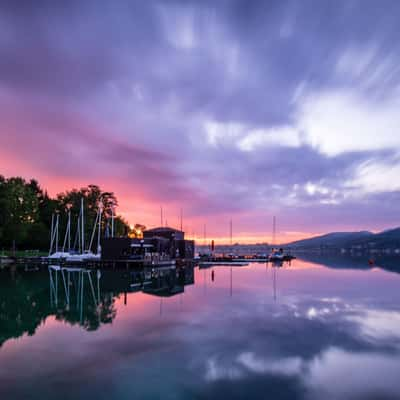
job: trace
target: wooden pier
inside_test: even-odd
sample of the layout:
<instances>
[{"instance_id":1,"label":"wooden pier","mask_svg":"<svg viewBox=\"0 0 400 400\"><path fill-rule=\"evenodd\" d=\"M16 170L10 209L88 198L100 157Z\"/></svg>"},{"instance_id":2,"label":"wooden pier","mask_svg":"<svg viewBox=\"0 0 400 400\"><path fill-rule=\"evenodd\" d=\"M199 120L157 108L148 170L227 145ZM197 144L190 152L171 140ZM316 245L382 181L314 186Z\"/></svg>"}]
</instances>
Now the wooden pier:
<instances>
[{"instance_id":1,"label":"wooden pier","mask_svg":"<svg viewBox=\"0 0 400 400\"><path fill-rule=\"evenodd\" d=\"M45 257L20 257L18 258L14 258L12 264L19 266L28 266L31 268L35 268L48 267L54 265L60 266L62 268L83 268L89 270L131 270L150 267L157 268L167 266L175 266L175 265L189 262L193 262L193 260L163 260L129 259L107 260L97 259L75 260L71 261L64 258L56 259Z\"/></svg>"}]
</instances>

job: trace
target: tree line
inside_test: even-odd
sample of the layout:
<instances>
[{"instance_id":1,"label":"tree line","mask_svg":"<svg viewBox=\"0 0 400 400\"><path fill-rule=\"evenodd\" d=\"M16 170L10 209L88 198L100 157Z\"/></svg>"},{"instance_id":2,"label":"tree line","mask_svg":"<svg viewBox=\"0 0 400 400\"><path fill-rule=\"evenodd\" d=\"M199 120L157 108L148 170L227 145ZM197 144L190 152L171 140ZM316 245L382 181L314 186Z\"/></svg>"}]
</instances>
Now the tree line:
<instances>
[{"instance_id":1,"label":"tree line","mask_svg":"<svg viewBox=\"0 0 400 400\"><path fill-rule=\"evenodd\" d=\"M68 214L70 211L71 219L71 242L75 242L82 197L83 198L85 221L85 240L87 244L101 203L102 223L101 229L103 235L110 231L111 218L114 213L114 230L115 236L121 236L127 234L129 227L126 221L120 216L115 216L115 210L118 205L117 199L114 193L102 191L98 185L92 185L59 193L53 198L48 195L47 191L41 188L37 180L33 179L27 181L20 177L11 177L7 179L0 174L0 249L9 250L15 248L19 250L34 249L43 251L49 249L50 234L53 215L59 215L59 234L61 244L66 231Z\"/></svg>"}]
</instances>

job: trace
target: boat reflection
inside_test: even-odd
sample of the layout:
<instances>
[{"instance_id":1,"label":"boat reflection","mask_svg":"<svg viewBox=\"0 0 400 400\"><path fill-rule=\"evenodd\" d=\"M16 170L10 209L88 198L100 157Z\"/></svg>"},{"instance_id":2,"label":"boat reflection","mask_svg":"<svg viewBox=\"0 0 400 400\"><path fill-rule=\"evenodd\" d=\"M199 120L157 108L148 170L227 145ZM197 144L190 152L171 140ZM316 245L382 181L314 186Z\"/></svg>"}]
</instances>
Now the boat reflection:
<instances>
[{"instance_id":1,"label":"boat reflection","mask_svg":"<svg viewBox=\"0 0 400 400\"><path fill-rule=\"evenodd\" d=\"M61 268L53 265L48 271L38 271L32 272L12 270L0 271L0 348L7 339L17 338L25 334L34 335L38 327L50 316L54 316L56 320L66 322L70 325L79 325L88 331L97 330L101 325L110 323L115 319L117 312L115 302L123 293L126 305L128 292L140 292L150 295L162 297L169 297L184 293L186 285L194 285L194 266L179 266L143 269L124 273L109 271L92 271L80 268Z\"/></svg>"},{"instance_id":2,"label":"boat reflection","mask_svg":"<svg viewBox=\"0 0 400 400\"><path fill-rule=\"evenodd\" d=\"M368 271L357 270L350 265L335 268L298 259L290 264L254 263L242 268L218 266L209 269L169 268L115 272L77 271L58 271L0 273L0 332L2 343L10 337L21 337L17 340L8 340L0 350L0 372L2 398L19 399L31 398L32 387L41 399L54 399L62 393L65 398L121 398L121 387L128 398L160 398L172 393L174 399L239 398L264 398L267 392L277 398L311 400L397 399L400 388L398 373L400 366L400 295L399 291L400 275L389 273L378 268ZM32 359L40 367L32 369ZM89 334L83 330L98 329Z\"/></svg>"}]
</instances>

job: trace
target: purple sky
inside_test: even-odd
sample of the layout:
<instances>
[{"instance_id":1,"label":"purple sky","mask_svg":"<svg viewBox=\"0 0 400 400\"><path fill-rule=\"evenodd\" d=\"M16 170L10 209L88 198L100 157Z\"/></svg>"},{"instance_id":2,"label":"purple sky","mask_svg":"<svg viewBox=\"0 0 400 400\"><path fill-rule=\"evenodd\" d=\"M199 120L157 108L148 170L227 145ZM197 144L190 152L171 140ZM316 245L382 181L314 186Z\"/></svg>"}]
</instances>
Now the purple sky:
<instances>
[{"instance_id":1,"label":"purple sky","mask_svg":"<svg viewBox=\"0 0 400 400\"><path fill-rule=\"evenodd\" d=\"M103 1L4 1L0 2L0 174L37 178L52 193L91 183L115 191L120 200L120 211L131 223L140 222L150 226L159 224L159 208L162 203L168 225L177 225L181 206L184 210L184 229L201 237L206 222L208 235L222 241L229 235L229 219L233 218L235 238L250 241L270 240L272 215L278 216L278 238L283 241L333 230L377 230L400 225L400 2L396 1Z\"/></svg>"}]
</instances>

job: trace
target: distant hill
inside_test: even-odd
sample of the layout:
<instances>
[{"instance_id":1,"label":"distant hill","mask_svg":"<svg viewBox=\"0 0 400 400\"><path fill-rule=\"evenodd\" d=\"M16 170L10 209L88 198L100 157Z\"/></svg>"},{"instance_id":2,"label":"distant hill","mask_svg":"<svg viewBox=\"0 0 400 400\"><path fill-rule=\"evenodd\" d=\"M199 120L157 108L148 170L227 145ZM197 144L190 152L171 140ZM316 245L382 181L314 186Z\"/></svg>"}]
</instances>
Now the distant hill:
<instances>
[{"instance_id":1,"label":"distant hill","mask_svg":"<svg viewBox=\"0 0 400 400\"><path fill-rule=\"evenodd\" d=\"M367 240L357 240L352 243L353 246L358 245L365 246L368 242L369 247L384 248L400 248L400 228L396 228L388 230L375 234Z\"/></svg>"},{"instance_id":2,"label":"distant hill","mask_svg":"<svg viewBox=\"0 0 400 400\"><path fill-rule=\"evenodd\" d=\"M373 233L368 231L348 232L336 232L283 244L275 245L281 247L290 248L295 251L321 250L319 249L327 250L332 249L334 254L339 250L345 249L351 252L370 252L372 253L400 255L400 227L383 231L379 233ZM246 244L224 245L216 245L215 248L218 253L253 254L270 253L272 245L267 243L261 244ZM209 252L209 245L196 245L197 251L202 252Z\"/></svg>"},{"instance_id":3,"label":"distant hill","mask_svg":"<svg viewBox=\"0 0 400 400\"><path fill-rule=\"evenodd\" d=\"M288 245L292 247L322 247L320 246L329 247L342 247L351 242L368 240L375 236L372 232L366 231L361 231L359 232L337 232L329 233L324 235L301 240L289 243Z\"/></svg>"},{"instance_id":4,"label":"distant hill","mask_svg":"<svg viewBox=\"0 0 400 400\"><path fill-rule=\"evenodd\" d=\"M288 246L301 249L305 249L322 247L327 248L339 248L382 249L387 248L389 249L400 248L400 228L396 228L377 233L375 234L369 231L351 232L337 232L302 240L296 241L288 244Z\"/></svg>"}]
</instances>

